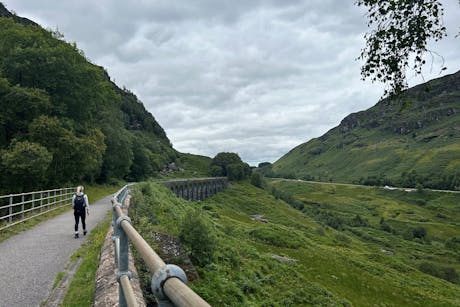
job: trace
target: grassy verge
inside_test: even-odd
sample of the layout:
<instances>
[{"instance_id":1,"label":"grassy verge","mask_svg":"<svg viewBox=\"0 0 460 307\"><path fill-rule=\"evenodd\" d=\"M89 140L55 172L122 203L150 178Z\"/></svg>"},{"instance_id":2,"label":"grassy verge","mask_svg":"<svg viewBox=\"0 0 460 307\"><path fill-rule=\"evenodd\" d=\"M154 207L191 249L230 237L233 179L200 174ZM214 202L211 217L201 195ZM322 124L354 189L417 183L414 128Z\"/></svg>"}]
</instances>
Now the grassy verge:
<instances>
[{"instance_id":1,"label":"grassy verge","mask_svg":"<svg viewBox=\"0 0 460 307\"><path fill-rule=\"evenodd\" d=\"M111 214L108 214L104 221L94 228L89 234L87 242L80 247L72 256L71 259L74 260L80 256L83 260L74 276L61 306L76 306L80 307L87 306L92 306L94 298L95 286L95 277L99 262L99 257L101 249L111 221Z\"/></svg>"},{"instance_id":2,"label":"grassy verge","mask_svg":"<svg viewBox=\"0 0 460 307\"><path fill-rule=\"evenodd\" d=\"M50 212L16 225L15 225L0 232L0 242L1 242L19 233L30 229L39 224L63 213L64 212L71 210L71 205L62 207ZM90 203L94 202L112 193L115 193L120 188L117 186L95 185L89 185L85 187L85 192L88 196Z\"/></svg>"},{"instance_id":3,"label":"grassy verge","mask_svg":"<svg viewBox=\"0 0 460 307\"><path fill-rule=\"evenodd\" d=\"M458 306L460 286L422 271L419 266L425 262L436 265L442 261L447 266L456 268L458 263L457 252L444 246L445 242L453 236L458 236L457 196L436 195L394 194L366 189L350 189L328 186L319 192L317 186L298 186L295 191L289 186L276 185L276 189L288 190L293 199L303 204L302 212L265 191L244 183L232 184L227 190L203 202L188 202L176 198L166 189L156 184L139 185L135 188L133 203L135 210L131 217L136 221L136 227L147 241L152 229L178 236L188 233L194 235L193 227L187 232L191 210L199 210L205 226L210 224L216 240L205 259L195 255L202 263L196 266L200 278L192 283L191 287L213 306L454 306ZM426 223L427 238L403 239L404 230L418 227L420 223ZM203 247L201 240L210 234L195 233L197 246ZM381 216L396 234L381 229ZM262 215L266 222L254 220L253 215ZM334 228L337 221L345 226ZM392 217L398 210L400 218ZM192 241L191 252L193 257L194 247Z\"/></svg>"}]
</instances>

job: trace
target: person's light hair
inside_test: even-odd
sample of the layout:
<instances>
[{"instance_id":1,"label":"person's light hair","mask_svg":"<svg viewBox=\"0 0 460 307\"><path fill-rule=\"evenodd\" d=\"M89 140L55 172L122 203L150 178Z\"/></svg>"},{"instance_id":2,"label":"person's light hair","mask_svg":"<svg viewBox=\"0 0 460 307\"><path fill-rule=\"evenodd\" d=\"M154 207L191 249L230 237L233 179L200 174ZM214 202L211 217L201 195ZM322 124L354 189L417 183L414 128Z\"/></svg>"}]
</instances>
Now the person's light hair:
<instances>
[{"instance_id":1,"label":"person's light hair","mask_svg":"<svg viewBox=\"0 0 460 307\"><path fill-rule=\"evenodd\" d=\"M77 187L76 192L79 193L83 193L84 189L84 187L80 185L80 186Z\"/></svg>"}]
</instances>

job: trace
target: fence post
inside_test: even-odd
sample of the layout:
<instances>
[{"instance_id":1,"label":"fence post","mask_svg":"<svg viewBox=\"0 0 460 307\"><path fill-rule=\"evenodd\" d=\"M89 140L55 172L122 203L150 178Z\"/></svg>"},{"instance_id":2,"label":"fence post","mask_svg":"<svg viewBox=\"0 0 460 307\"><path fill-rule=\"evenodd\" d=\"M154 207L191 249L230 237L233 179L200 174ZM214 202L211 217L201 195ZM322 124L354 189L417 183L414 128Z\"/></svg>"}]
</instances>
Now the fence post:
<instances>
[{"instance_id":1,"label":"fence post","mask_svg":"<svg viewBox=\"0 0 460 307\"><path fill-rule=\"evenodd\" d=\"M35 206L34 201L35 203L35 194L36 193L32 192L32 197L31 202L32 200L32 205L31 207L32 209L31 212L33 216L35 209L34 211Z\"/></svg>"},{"instance_id":2,"label":"fence post","mask_svg":"<svg viewBox=\"0 0 460 307\"><path fill-rule=\"evenodd\" d=\"M13 196L10 196L9 201L9 216L10 214L9 219L9 223L12 223L12 217L13 211L12 207L13 201Z\"/></svg>"},{"instance_id":3,"label":"fence post","mask_svg":"<svg viewBox=\"0 0 460 307\"><path fill-rule=\"evenodd\" d=\"M24 218L24 193L21 197L21 201L22 203L21 208L22 212L21 216L23 220Z\"/></svg>"},{"instance_id":4,"label":"fence post","mask_svg":"<svg viewBox=\"0 0 460 307\"><path fill-rule=\"evenodd\" d=\"M43 212L43 192L40 192L40 212Z\"/></svg>"}]
</instances>

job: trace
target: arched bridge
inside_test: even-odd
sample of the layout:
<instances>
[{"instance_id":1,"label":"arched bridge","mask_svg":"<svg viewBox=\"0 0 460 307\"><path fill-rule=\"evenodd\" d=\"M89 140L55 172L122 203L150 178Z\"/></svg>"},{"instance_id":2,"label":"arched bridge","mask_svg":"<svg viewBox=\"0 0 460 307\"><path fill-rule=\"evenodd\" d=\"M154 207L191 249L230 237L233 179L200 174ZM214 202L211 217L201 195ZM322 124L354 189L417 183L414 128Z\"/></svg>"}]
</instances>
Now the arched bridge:
<instances>
[{"instance_id":1,"label":"arched bridge","mask_svg":"<svg viewBox=\"0 0 460 307\"><path fill-rule=\"evenodd\" d=\"M178 197L188 200L192 201L196 201L203 200L225 189L228 185L228 181L226 177L213 177L211 178L185 179L180 179L164 181L159 183L168 188Z\"/></svg>"}]
</instances>

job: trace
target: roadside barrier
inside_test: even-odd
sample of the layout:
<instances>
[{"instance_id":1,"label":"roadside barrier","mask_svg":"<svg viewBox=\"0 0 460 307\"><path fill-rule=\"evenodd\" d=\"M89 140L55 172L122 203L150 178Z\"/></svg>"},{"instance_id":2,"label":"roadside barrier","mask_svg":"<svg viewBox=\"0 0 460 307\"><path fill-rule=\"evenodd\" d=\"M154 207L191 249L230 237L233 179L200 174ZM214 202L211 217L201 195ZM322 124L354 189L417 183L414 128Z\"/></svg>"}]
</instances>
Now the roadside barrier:
<instances>
[{"instance_id":1,"label":"roadside barrier","mask_svg":"<svg viewBox=\"0 0 460 307\"><path fill-rule=\"evenodd\" d=\"M71 204L71 200L76 188L74 187L70 187L66 188L40 191L6 195L0 196L0 231L15 225L55 210L61 207Z\"/></svg>"},{"instance_id":2,"label":"roadside barrier","mask_svg":"<svg viewBox=\"0 0 460 307\"><path fill-rule=\"evenodd\" d=\"M152 291L157 299L160 306L191 306L211 306L186 285L187 281L186 274L180 267L170 264L166 264L153 250L131 224L130 218L122 212L122 206L129 192L129 185L126 185L116 193L112 199L115 254L115 263L118 267L117 280L119 283L119 306L137 306L133 289L130 282L131 277L131 273L128 268L129 258L129 240L140 255L153 275L151 282Z\"/></svg>"}]
</instances>

